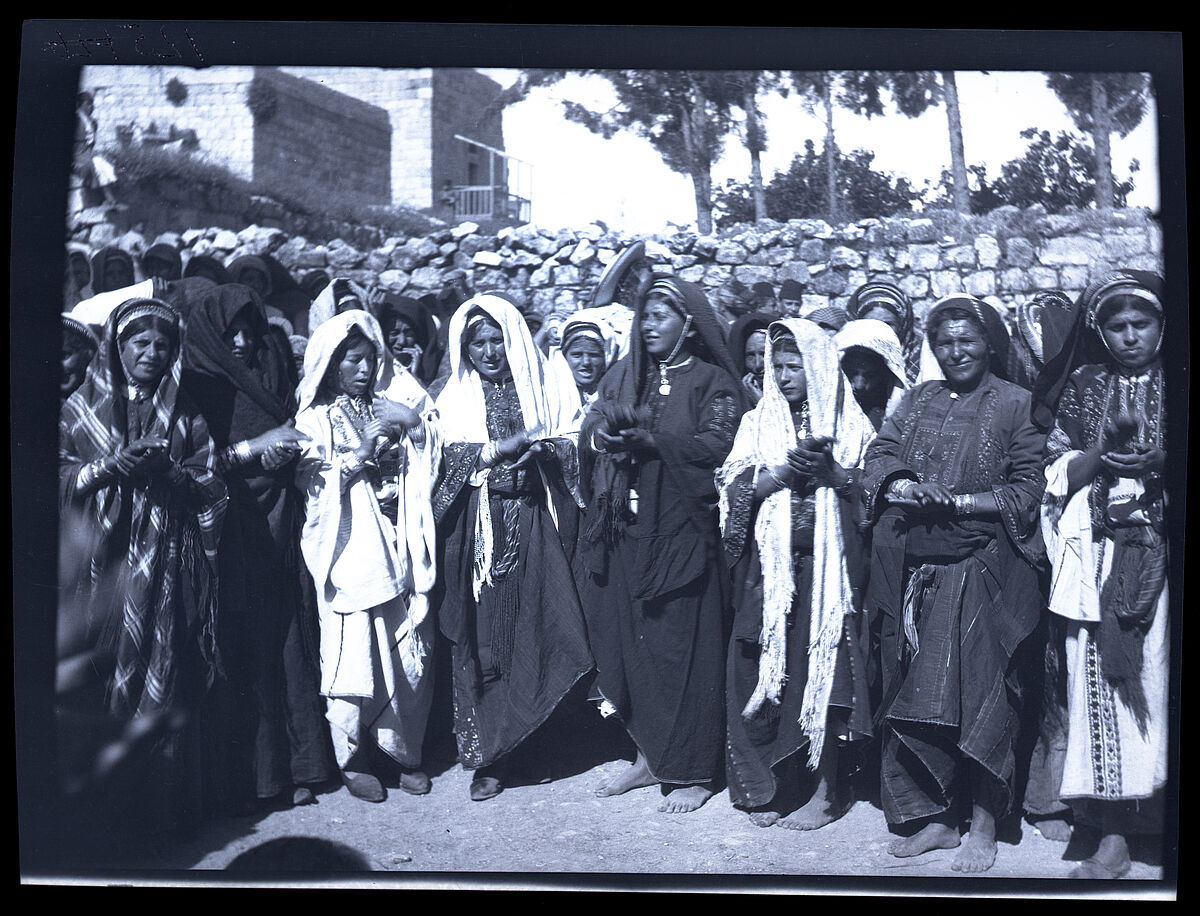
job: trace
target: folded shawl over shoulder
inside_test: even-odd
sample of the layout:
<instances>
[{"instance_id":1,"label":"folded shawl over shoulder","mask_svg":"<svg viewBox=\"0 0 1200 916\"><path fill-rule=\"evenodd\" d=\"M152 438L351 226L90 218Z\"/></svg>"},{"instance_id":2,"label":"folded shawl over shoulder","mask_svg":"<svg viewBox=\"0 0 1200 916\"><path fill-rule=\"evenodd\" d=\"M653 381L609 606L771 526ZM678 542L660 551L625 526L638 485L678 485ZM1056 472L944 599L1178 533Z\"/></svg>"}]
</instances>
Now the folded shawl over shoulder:
<instances>
[{"instance_id":1,"label":"folded shawl over shoulder","mask_svg":"<svg viewBox=\"0 0 1200 916\"><path fill-rule=\"evenodd\" d=\"M100 647L113 651L117 659L108 701L115 712L136 715L173 707L181 673L180 653L193 644L210 681L216 669L217 550L227 503L226 488L216 470L216 454L204 418L180 386L183 359L178 347L151 397L151 415L142 435L167 439L169 458L184 471L184 481L174 486L163 476L153 476L134 485L119 478L83 497L77 493L78 476L84 465L114 454L129 440L129 400L117 342L118 328L134 314L154 314L186 333L183 320L168 303L134 297L114 309L108 317L103 344L83 384L63 405L60 421L60 497L64 512L77 513L90 532L89 614L111 614L111 618L94 622L101 628ZM91 605L106 586L118 588L113 609Z\"/></svg>"},{"instance_id":2,"label":"folded shawl over shoulder","mask_svg":"<svg viewBox=\"0 0 1200 916\"><path fill-rule=\"evenodd\" d=\"M828 704L845 617L854 612L836 493L827 486L816 490L813 574L809 643L809 668L800 722L810 741L810 766L815 766L822 752ZM784 319L770 325L766 355L770 365L774 335L785 330L795 338L803 358L813 436L832 437L834 459L845 468L858 468L875 431L857 403L841 371L837 351L828 333L805 319ZM785 676L787 619L794 597L791 534L792 529L790 491L781 490L767 496L759 510L753 530L763 568L763 620L759 682L742 715L750 716L768 701L778 704ZM730 516L728 489L743 472L753 467L756 476L763 468L786 462L787 452L797 445L797 435L789 405L771 371L764 373L764 394L760 403L743 417L730 454L716 474L723 527Z\"/></svg>"},{"instance_id":3,"label":"folded shawl over shoulder","mask_svg":"<svg viewBox=\"0 0 1200 916\"><path fill-rule=\"evenodd\" d=\"M434 407L424 390L404 368L394 365L376 318L363 310L350 310L330 318L315 330L305 352L305 374L298 392L297 430L311 437L297 473L297 482L307 494L307 515L302 535L302 549L321 601L328 604L327 585L335 563L355 563L358 558L335 554L345 506L352 506L355 524L373 518L381 533L395 532L394 540L386 542L387 554L376 569L388 569L387 581L367 583L387 599L407 594L407 619L399 637L408 650L401 653L406 674L412 681L421 676L426 649L417 633L428 612L428 597L436 578L436 547L431 495L439 466L442 441ZM322 383L337 349L355 327L375 347L376 367L371 394L413 407L422 418L425 435L424 445L417 446L408 435L399 442L402 455L396 520L386 518L366 478L359 478L343 495L334 458L331 427L318 399ZM348 619L357 616L349 612L347 625L370 625ZM341 612L370 609L342 607Z\"/></svg>"},{"instance_id":4,"label":"folded shawl over shoulder","mask_svg":"<svg viewBox=\"0 0 1200 916\"><path fill-rule=\"evenodd\" d=\"M537 439L568 438L575 444L579 434L574 420L582 407L578 390L569 374L565 377L551 369L534 343L520 311L506 298L482 293L464 302L449 320L448 349L451 373L437 399L445 442L487 443L489 438L485 400L480 376L466 357L464 343L469 329L485 315L499 326L502 332L506 356L521 409L525 429L534 432ZM473 587L477 597L491 575L493 542L487 484L489 469L476 470L470 477L470 485L482 488L475 525L476 565ZM556 526L558 522L549 482L542 476L546 504Z\"/></svg>"}]
</instances>

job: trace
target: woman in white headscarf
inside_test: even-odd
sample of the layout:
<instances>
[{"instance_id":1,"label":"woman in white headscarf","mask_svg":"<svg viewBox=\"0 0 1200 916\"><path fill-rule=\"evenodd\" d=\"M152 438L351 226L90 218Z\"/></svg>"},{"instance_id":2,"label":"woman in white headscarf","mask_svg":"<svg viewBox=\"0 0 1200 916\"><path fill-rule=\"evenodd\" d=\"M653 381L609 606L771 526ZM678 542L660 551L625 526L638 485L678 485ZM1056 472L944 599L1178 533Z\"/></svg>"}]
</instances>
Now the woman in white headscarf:
<instances>
[{"instance_id":1,"label":"woman in white headscarf","mask_svg":"<svg viewBox=\"0 0 1200 916\"><path fill-rule=\"evenodd\" d=\"M870 735L865 674L866 627L860 609L862 548L856 523L861 505L860 465L874 432L840 370L836 348L826 330L805 319L783 319L769 326L762 401L742 419L731 453L717 473L723 538L733 571L735 617L727 668L727 776L732 798L761 827L777 822L790 829L815 829L838 819L849 807L844 781L838 782L838 744ZM818 784L808 804L780 820L786 761L806 746L808 767L817 773Z\"/></svg>"},{"instance_id":2,"label":"woman in white headscarf","mask_svg":"<svg viewBox=\"0 0 1200 916\"><path fill-rule=\"evenodd\" d=\"M321 694L325 695L336 760L351 794L368 801L382 801L387 793L367 765L368 737L401 766L401 789L413 795L429 792L429 779L420 769L422 744L432 697L432 666L428 660L434 635L428 595L435 582L435 535L431 499L441 451L441 438L431 400L407 371L393 363L376 319L359 309L332 316L315 330L305 353L304 377L298 392L297 431L306 437L296 479L307 501L301 548L316 590L320 627Z\"/></svg>"},{"instance_id":3,"label":"woman in white headscarf","mask_svg":"<svg viewBox=\"0 0 1200 916\"><path fill-rule=\"evenodd\" d=\"M362 310L374 314L367 291L357 283L347 278L337 277L328 283L318 294L309 308L307 330L310 335L324 322L335 316L351 310Z\"/></svg>"},{"instance_id":4,"label":"woman in white headscarf","mask_svg":"<svg viewBox=\"0 0 1200 916\"><path fill-rule=\"evenodd\" d=\"M451 373L437 400L445 436L442 473L435 496L435 510L444 540L444 597L438 613L441 631L452 643L455 732L462 764L476 770L469 790L472 800L490 799L501 791L516 748L547 719L572 686L593 668L582 613L571 569L579 512L577 438L571 427L581 404L575 384L549 370L516 306L498 295L482 294L465 301L449 320L448 345Z\"/></svg>"},{"instance_id":5,"label":"woman in white headscarf","mask_svg":"<svg viewBox=\"0 0 1200 916\"><path fill-rule=\"evenodd\" d=\"M896 408L908 386L902 345L894 330L886 323L877 319L864 318L847 322L834 336L834 343L840 356L842 369L853 390L855 398L877 433L886 416Z\"/></svg>"},{"instance_id":6,"label":"woman in white headscarf","mask_svg":"<svg viewBox=\"0 0 1200 916\"><path fill-rule=\"evenodd\" d=\"M620 327L621 314L614 315L611 307L582 309L569 317L561 328L560 347L550 356L551 369L562 378L570 378L577 388L581 402L576 428L581 424L589 406L596 400L598 386L604 375L622 355L622 342L627 346L628 327ZM626 325L631 322L632 312L619 306L620 312L631 316Z\"/></svg>"}]
</instances>

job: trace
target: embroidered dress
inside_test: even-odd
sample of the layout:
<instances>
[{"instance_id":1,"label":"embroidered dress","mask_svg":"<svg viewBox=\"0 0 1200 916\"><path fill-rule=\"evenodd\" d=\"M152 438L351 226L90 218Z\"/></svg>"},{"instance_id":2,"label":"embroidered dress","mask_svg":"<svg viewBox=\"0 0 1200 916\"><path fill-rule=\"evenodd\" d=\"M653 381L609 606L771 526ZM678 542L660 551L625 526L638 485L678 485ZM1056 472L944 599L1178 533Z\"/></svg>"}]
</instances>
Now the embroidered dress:
<instances>
[{"instance_id":1,"label":"embroidered dress","mask_svg":"<svg viewBox=\"0 0 1200 916\"><path fill-rule=\"evenodd\" d=\"M438 615L441 633L451 642L454 729L462 766L475 769L489 766L513 751L544 723L574 685L594 667L570 562L578 518L578 461L571 421L580 406L573 380L557 380L534 345L518 309L499 297L482 294L464 303L450 320L448 339L451 373L436 403L445 421L446 444L434 504L442 540L442 592ZM510 375L494 382L483 378L464 355L464 337L481 314L501 327ZM516 470L503 461L486 468L479 463L486 444L531 430L547 453Z\"/></svg>"},{"instance_id":2,"label":"embroidered dress","mask_svg":"<svg viewBox=\"0 0 1200 916\"><path fill-rule=\"evenodd\" d=\"M1043 487L1040 466L1044 439L1029 421L1029 393L989 373L972 392L957 394L941 381L926 382L909 391L866 452L864 479L869 517L877 518L872 535L872 560L866 607L880 629L884 703L877 717L883 720L882 801L889 824L940 814L951 806L953 784L961 760L973 759L991 775L1006 804L1011 804L1020 688L1013 656L1037 623L1041 607L1034 569L1026 555ZM898 476L943 485L955 494L991 492L1000 510L1000 521L952 518L929 524L884 504L883 492Z\"/></svg>"},{"instance_id":3,"label":"embroidered dress","mask_svg":"<svg viewBox=\"0 0 1200 916\"><path fill-rule=\"evenodd\" d=\"M1167 775L1169 624L1162 484L1103 474L1067 499L1067 468L1071 460L1096 444L1108 419L1122 406L1141 419L1138 439L1161 448L1165 438L1163 375L1160 366L1134 377L1102 365L1085 365L1073 373L1059 402L1057 420L1047 444L1046 495L1043 510L1043 531L1054 568L1050 610L1065 621L1068 720L1065 758L1058 796L1069 803L1079 819L1099 821L1096 802L1121 803L1132 832L1157 832L1161 827L1161 791ZM1141 668L1121 688L1114 686L1105 657L1106 642L1102 603L1116 581L1115 571L1132 549L1141 560L1123 574L1137 583L1143 606L1142 619L1122 625L1139 632Z\"/></svg>"}]
</instances>

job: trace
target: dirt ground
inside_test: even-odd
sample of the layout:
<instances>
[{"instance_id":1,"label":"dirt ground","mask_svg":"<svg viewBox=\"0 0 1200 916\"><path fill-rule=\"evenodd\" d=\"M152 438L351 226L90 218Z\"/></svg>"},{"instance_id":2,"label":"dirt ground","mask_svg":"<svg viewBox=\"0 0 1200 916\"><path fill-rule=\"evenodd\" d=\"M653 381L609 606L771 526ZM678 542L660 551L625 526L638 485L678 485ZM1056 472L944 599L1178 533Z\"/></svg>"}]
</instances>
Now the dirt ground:
<instances>
[{"instance_id":1,"label":"dirt ground","mask_svg":"<svg viewBox=\"0 0 1200 916\"><path fill-rule=\"evenodd\" d=\"M494 799L473 803L467 794L471 775L454 761L453 746L444 741L426 754L433 790L420 798L401 793L391 777L388 799L379 805L360 801L338 784L319 794L316 805L213 818L191 837L134 842L101 837L78 862L73 878L87 883L124 884L256 883L277 886L299 882L349 886L457 889L478 887L797 892L1000 894L1093 894L1172 896L1173 890L1163 883L1162 851L1137 848L1129 878L1116 883L1064 881L1075 863L1091 852L1045 839L1028 823L1012 817L1002 827L996 865L982 877L960 878L949 868L955 852L945 849L909 859L896 859L885 850L891 837L881 810L861 776L856 783L861 798L840 821L812 833L753 826L722 790L697 812L682 815L657 812L661 791L656 787L637 789L619 797L597 798L593 790L632 759L632 747L616 725L599 719L588 707L538 733L527 745L520 776ZM344 881L339 875L306 873L237 874L223 871L238 855L271 839L296 836L325 838L355 848L371 863L371 872Z\"/></svg>"}]
</instances>

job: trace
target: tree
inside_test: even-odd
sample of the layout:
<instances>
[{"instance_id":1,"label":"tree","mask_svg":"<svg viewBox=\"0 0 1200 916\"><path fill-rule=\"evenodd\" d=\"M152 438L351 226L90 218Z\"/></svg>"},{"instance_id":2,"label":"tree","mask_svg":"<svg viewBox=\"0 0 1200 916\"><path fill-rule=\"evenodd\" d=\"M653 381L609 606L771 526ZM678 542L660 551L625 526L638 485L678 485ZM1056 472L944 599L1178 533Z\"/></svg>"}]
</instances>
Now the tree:
<instances>
[{"instance_id":1,"label":"tree","mask_svg":"<svg viewBox=\"0 0 1200 916\"><path fill-rule=\"evenodd\" d=\"M1023 155L1004 164L997 179L988 183L985 166L979 165L970 167L977 177L978 188L971 193L972 212L983 213L1002 205L1012 205L1023 208L1038 204L1050 213L1059 213L1068 208L1085 208L1102 193L1094 176L1096 172L1096 154L1080 136L1062 130L1055 138L1047 131L1031 127L1022 131L1021 136L1031 141ZM1110 200L1122 208L1134 185L1132 177L1109 188ZM1130 164L1131 174L1138 171L1139 163L1134 159Z\"/></svg>"},{"instance_id":2,"label":"tree","mask_svg":"<svg viewBox=\"0 0 1200 916\"><path fill-rule=\"evenodd\" d=\"M873 170L874 153L864 150L857 150L845 157L839 154L834 166L838 184L833 192L842 202L842 215L849 220L911 213L919 192L904 178ZM812 140L806 140L804 153L795 156L788 170L777 174L763 191L769 217L782 221L794 218L818 218L828 213L827 158L824 151L818 155ZM730 180L723 189L717 191L714 203L718 223L722 228L754 219L754 206L750 186Z\"/></svg>"},{"instance_id":3,"label":"tree","mask_svg":"<svg viewBox=\"0 0 1200 916\"><path fill-rule=\"evenodd\" d=\"M692 178L699 232L707 235L712 229L712 166L720 154L722 141L732 128L732 107L740 103L728 71L643 70L533 70L523 71L517 81L495 99L487 111L493 111L524 98L533 88L559 82L571 73L601 76L611 84L617 96L617 104L602 113L570 100L563 101L565 117L608 139L623 129L648 140L669 168Z\"/></svg>"},{"instance_id":4,"label":"tree","mask_svg":"<svg viewBox=\"0 0 1200 916\"><path fill-rule=\"evenodd\" d=\"M1063 103L1076 126L1092 136L1095 153L1096 204L1101 211L1111 212L1115 195L1111 161L1111 135L1114 131L1124 138L1141 122L1147 110L1151 89L1149 75L1140 73L1048 73L1046 82Z\"/></svg>"},{"instance_id":5,"label":"tree","mask_svg":"<svg viewBox=\"0 0 1200 916\"><path fill-rule=\"evenodd\" d=\"M754 218L756 222L763 220L767 215L761 168L761 153L766 149L766 127L762 120L758 105L758 96L761 91L775 91L787 97L791 88L790 81L783 71L732 71L727 75L730 83L729 92L745 115L743 142L750 156L751 163L749 185L751 197L754 205Z\"/></svg>"}]
</instances>

